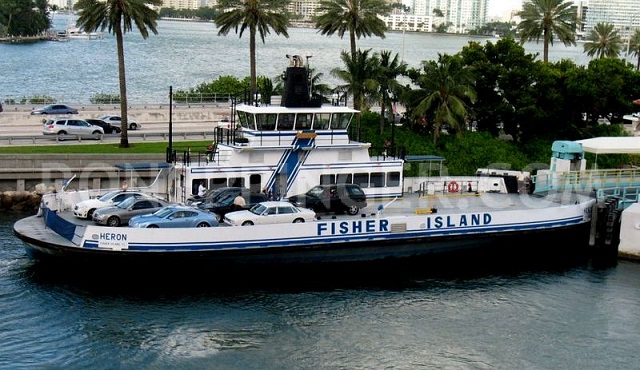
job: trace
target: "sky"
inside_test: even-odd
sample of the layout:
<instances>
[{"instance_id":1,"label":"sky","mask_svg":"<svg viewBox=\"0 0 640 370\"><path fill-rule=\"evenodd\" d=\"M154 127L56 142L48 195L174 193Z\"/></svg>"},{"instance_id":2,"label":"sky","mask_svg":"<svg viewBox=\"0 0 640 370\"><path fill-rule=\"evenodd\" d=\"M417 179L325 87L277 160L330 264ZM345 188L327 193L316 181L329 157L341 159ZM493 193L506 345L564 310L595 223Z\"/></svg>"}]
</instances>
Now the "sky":
<instances>
[{"instance_id":1,"label":"sky","mask_svg":"<svg viewBox=\"0 0 640 370\"><path fill-rule=\"evenodd\" d=\"M522 0L490 0L489 5L488 14L491 18L491 16L501 16L508 15L511 10L521 10L522 4Z\"/></svg>"}]
</instances>

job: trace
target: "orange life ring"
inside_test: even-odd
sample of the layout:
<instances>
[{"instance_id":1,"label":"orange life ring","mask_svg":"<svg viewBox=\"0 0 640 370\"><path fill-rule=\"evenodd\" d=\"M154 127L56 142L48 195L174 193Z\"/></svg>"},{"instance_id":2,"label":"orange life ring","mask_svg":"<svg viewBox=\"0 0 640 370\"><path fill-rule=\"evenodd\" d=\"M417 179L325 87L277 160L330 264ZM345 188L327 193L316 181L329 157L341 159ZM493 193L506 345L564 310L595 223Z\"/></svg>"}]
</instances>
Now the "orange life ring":
<instances>
[{"instance_id":1,"label":"orange life ring","mask_svg":"<svg viewBox=\"0 0 640 370\"><path fill-rule=\"evenodd\" d=\"M460 188L459 184L455 181L450 181L447 187L448 192L453 193L459 192Z\"/></svg>"}]
</instances>

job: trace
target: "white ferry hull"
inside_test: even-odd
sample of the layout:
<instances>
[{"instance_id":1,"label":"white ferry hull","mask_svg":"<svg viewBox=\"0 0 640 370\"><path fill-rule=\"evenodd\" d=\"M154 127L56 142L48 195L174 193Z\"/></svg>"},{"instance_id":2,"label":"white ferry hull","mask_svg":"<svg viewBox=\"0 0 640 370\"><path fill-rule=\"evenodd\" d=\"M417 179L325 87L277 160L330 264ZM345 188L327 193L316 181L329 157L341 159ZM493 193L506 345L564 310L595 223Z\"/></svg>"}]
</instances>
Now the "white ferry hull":
<instances>
[{"instance_id":1,"label":"white ferry hull","mask_svg":"<svg viewBox=\"0 0 640 370\"><path fill-rule=\"evenodd\" d=\"M386 216L372 214L356 217L324 218L314 222L299 224L283 224L187 229L146 229L64 225L60 234L50 230L62 219L54 212L47 212L44 217L33 216L17 222L14 227L15 234L24 241L30 254L37 259L51 259L104 263L122 262L143 263L147 266L155 264L186 265L204 263L210 265L248 264L267 265L356 262L412 258L511 243L517 248L523 248L534 241L548 245L561 245L563 238L576 244L576 239L583 235L586 248L593 200L586 199L578 203L534 209L502 210L481 210L426 214L393 214ZM50 228L44 228L45 219Z\"/></svg>"}]
</instances>

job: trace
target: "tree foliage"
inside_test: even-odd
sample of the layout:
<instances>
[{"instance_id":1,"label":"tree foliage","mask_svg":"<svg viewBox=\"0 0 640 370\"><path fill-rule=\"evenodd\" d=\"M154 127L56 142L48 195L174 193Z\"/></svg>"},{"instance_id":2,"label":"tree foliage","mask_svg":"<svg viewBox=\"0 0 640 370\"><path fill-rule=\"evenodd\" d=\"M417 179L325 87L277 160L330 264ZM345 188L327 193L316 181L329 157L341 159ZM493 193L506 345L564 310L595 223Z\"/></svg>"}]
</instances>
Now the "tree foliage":
<instances>
[{"instance_id":1,"label":"tree foliage","mask_svg":"<svg viewBox=\"0 0 640 370\"><path fill-rule=\"evenodd\" d=\"M49 16L47 0L2 0L0 3L0 36L35 36L40 34L47 30L51 25Z\"/></svg>"},{"instance_id":2,"label":"tree foliage","mask_svg":"<svg viewBox=\"0 0 640 370\"><path fill-rule=\"evenodd\" d=\"M241 37L245 31L249 31L250 73L250 97L254 96L257 90L256 45L256 38L258 35L264 44L265 38L272 30L278 35L282 35L288 38L288 25L289 21L286 9L288 2L287 0L220 0L217 8L219 12L215 20L216 24L219 28L218 35L226 35L232 30Z\"/></svg>"},{"instance_id":3,"label":"tree foliage","mask_svg":"<svg viewBox=\"0 0 640 370\"><path fill-rule=\"evenodd\" d=\"M595 27L591 30L583 47L586 54L591 57L595 56L598 58L616 58L619 56L622 49L622 40L617 30L614 29L614 25L611 23L597 23Z\"/></svg>"},{"instance_id":4,"label":"tree foliage","mask_svg":"<svg viewBox=\"0 0 640 370\"><path fill-rule=\"evenodd\" d=\"M385 37L386 25L377 15L388 15L391 8L384 0L322 0L319 5L316 11L319 15L316 19L316 27L322 35L326 35L330 36L337 33L340 38L344 37L345 33L349 33L351 57L355 57L357 47L356 44L356 38L376 36L383 38Z\"/></svg>"},{"instance_id":5,"label":"tree foliage","mask_svg":"<svg viewBox=\"0 0 640 370\"><path fill-rule=\"evenodd\" d=\"M575 40L575 34L576 12L572 7L574 2L559 0L531 0L523 3L523 9L518 14L522 20L517 27L521 44L534 40L538 42L543 38L543 58L544 62L548 62L548 54L549 44L553 45L554 39L557 39L567 45L576 45Z\"/></svg>"},{"instance_id":6,"label":"tree foliage","mask_svg":"<svg viewBox=\"0 0 640 370\"><path fill-rule=\"evenodd\" d=\"M123 34L132 31L134 24L144 39L148 38L150 30L157 35L157 20L160 16L153 8L161 5L163 0L80 0L73 6L78 13L77 26L89 32L100 30L104 32L106 30L116 36L116 42L120 91L121 123L121 136L120 147L129 148L128 135L128 114L124 52L124 41Z\"/></svg>"}]
</instances>

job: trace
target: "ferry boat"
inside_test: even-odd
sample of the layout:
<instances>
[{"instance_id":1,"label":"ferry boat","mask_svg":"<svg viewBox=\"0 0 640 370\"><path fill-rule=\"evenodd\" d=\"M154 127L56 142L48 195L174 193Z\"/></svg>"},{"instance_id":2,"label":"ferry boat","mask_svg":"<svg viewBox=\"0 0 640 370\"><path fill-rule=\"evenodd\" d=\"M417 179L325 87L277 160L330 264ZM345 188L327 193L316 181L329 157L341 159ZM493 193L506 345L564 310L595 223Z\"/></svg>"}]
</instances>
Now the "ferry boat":
<instances>
[{"instance_id":1,"label":"ferry boat","mask_svg":"<svg viewBox=\"0 0 640 370\"><path fill-rule=\"evenodd\" d=\"M146 229L99 226L71 217L71 209L76 202L97 194L97 190L72 192L62 191L44 195L40 213L14 223L14 233L25 242L27 252L37 260L109 263L160 264L192 266L197 263L220 266L302 264L356 262L410 258L490 246L499 243L511 243L516 248L522 248L522 242L558 245L588 235L594 198L574 192L538 196L482 191L479 180L461 187L456 181L427 180L421 190L405 191L403 173L405 158L392 152L370 155L371 144L359 141L350 131L358 112L345 106L324 106L310 97L308 71L299 57L292 57L286 72L285 92L281 106L246 104L233 105L230 122L217 130L216 139L206 153L184 153L180 155L170 148L167 153L167 163L159 169L159 177L144 190L176 203L184 203L197 192L197 187L203 180L209 188L241 186L281 199L304 192L318 184L358 184L367 195L367 206L356 215L320 215L315 222L242 226L224 226L188 229Z\"/></svg>"}]
</instances>

